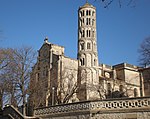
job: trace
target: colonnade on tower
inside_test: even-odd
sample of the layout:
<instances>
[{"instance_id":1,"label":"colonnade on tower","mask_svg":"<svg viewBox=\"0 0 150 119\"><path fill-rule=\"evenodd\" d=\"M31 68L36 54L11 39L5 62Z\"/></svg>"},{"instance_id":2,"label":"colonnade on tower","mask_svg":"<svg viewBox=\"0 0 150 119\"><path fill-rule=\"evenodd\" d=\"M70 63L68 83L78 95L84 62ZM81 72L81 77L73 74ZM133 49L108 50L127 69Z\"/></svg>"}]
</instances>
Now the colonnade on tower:
<instances>
[{"instance_id":1,"label":"colonnade on tower","mask_svg":"<svg viewBox=\"0 0 150 119\"><path fill-rule=\"evenodd\" d=\"M77 54L78 60L78 64L79 74L78 79L81 81L79 81L81 84L84 91L82 91L84 96L84 98L80 100L86 100L90 99L92 92L87 92L89 91L88 86L95 83L97 84L99 82L98 79L99 79L98 76L98 60L97 43L96 26L96 8L87 2L86 3L86 4L80 7L78 11L78 56ZM82 94L81 91L80 94ZM80 99L80 96L79 97Z\"/></svg>"}]
</instances>

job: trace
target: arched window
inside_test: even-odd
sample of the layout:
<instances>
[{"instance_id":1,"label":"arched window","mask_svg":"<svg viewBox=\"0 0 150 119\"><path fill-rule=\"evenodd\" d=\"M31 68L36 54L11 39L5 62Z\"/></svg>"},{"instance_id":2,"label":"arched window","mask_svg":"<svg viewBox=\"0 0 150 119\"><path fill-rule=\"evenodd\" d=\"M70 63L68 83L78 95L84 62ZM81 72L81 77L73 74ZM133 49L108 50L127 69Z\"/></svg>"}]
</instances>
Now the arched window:
<instances>
[{"instance_id":1,"label":"arched window","mask_svg":"<svg viewBox=\"0 0 150 119\"><path fill-rule=\"evenodd\" d=\"M84 58L82 59L80 59L80 64L81 66L85 65L85 63Z\"/></svg>"},{"instance_id":2,"label":"arched window","mask_svg":"<svg viewBox=\"0 0 150 119\"><path fill-rule=\"evenodd\" d=\"M84 50L84 43L81 43L80 46L81 50Z\"/></svg>"},{"instance_id":3,"label":"arched window","mask_svg":"<svg viewBox=\"0 0 150 119\"><path fill-rule=\"evenodd\" d=\"M91 44L89 43L87 43L87 49L91 49Z\"/></svg>"},{"instance_id":4,"label":"arched window","mask_svg":"<svg viewBox=\"0 0 150 119\"><path fill-rule=\"evenodd\" d=\"M86 18L86 25L91 25L91 19L90 18Z\"/></svg>"},{"instance_id":5,"label":"arched window","mask_svg":"<svg viewBox=\"0 0 150 119\"><path fill-rule=\"evenodd\" d=\"M88 11L87 9L86 14L88 17Z\"/></svg>"},{"instance_id":6,"label":"arched window","mask_svg":"<svg viewBox=\"0 0 150 119\"><path fill-rule=\"evenodd\" d=\"M91 25L91 19L89 17L89 25Z\"/></svg>"},{"instance_id":7,"label":"arched window","mask_svg":"<svg viewBox=\"0 0 150 119\"><path fill-rule=\"evenodd\" d=\"M89 9L89 17L91 15L91 11Z\"/></svg>"},{"instance_id":8,"label":"arched window","mask_svg":"<svg viewBox=\"0 0 150 119\"><path fill-rule=\"evenodd\" d=\"M88 30L86 32L86 36L89 37Z\"/></svg>"},{"instance_id":9,"label":"arched window","mask_svg":"<svg viewBox=\"0 0 150 119\"><path fill-rule=\"evenodd\" d=\"M134 88L134 97L137 97L138 95L137 88Z\"/></svg>"},{"instance_id":10,"label":"arched window","mask_svg":"<svg viewBox=\"0 0 150 119\"><path fill-rule=\"evenodd\" d=\"M84 16L84 10L83 9L82 13L83 11L82 16Z\"/></svg>"},{"instance_id":11,"label":"arched window","mask_svg":"<svg viewBox=\"0 0 150 119\"><path fill-rule=\"evenodd\" d=\"M96 59L94 59L94 66L96 66Z\"/></svg>"},{"instance_id":12,"label":"arched window","mask_svg":"<svg viewBox=\"0 0 150 119\"><path fill-rule=\"evenodd\" d=\"M85 31L83 29L82 36L83 37L85 37Z\"/></svg>"},{"instance_id":13,"label":"arched window","mask_svg":"<svg viewBox=\"0 0 150 119\"><path fill-rule=\"evenodd\" d=\"M93 31L92 36L93 37L95 37L95 31Z\"/></svg>"},{"instance_id":14,"label":"arched window","mask_svg":"<svg viewBox=\"0 0 150 119\"><path fill-rule=\"evenodd\" d=\"M86 18L86 25L88 25L88 18Z\"/></svg>"},{"instance_id":15,"label":"arched window","mask_svg":"<svg viewBox=\"0 0 150 119\"><path fill-rule=\"evenodd\" d=\"M85 59L83 57L83 60L82 64L85 65Z\"/></svg>"},{"instance_id":16,"label":"arched window","mask_svg":"<svg viewBox=\"0 0 150 119\"><path fill-rule=\"evenodd\" d=\"M89 31L89 38L91 36L90 29Z\"/></svg>"},{"instance_id":17,"label":"arched window","mask_svg":"<svg viewBox=\"0 0 150 119\"><path fill-rule=\"evenodd\" d=\"M86 37L91 37L91 31L90 30L86 30Z\"/></svg>"}]
</instances>

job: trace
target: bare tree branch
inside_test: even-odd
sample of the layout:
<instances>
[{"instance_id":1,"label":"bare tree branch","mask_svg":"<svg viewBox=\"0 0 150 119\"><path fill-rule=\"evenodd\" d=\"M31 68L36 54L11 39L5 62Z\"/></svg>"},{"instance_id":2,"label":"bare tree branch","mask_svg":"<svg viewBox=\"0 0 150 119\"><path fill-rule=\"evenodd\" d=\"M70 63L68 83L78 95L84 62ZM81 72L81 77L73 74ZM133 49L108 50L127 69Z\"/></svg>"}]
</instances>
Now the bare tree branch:
<instances>
[{"instance_id":1,"label":"bare tree branch","mask_svg":"<svg viewBox=\"0 0 150 119\"><path fill-rule=\"evenodd\" d=\"M132 6L132 8L134 3L134 7L137 0L126 0L128 1L121 0L115 0L117 1L111 0L94 0L94 2L99 2L103 4L104 4L104 8L108 8L112 3L117 2L118 2L120 9L124 3L126 5L128 6ZM126 3L127 3L128 4L126 4Z\"/></svg>"},{"instance_id":2,"label":"bare tree branch","mask_svg":"<svg viewBox=\"0 0 150 119\"><path fill-rule=\"evenodd\" d=\"M1 58L0 59L0 84L1 86L0 87L3 92L4 95L4 93L10 96L9 101L10 99L9 103L15 105L13 106L23 105L24 111L25 114L25 107L27 100L26 101L27 96L27 92L30 75L31 69L35 60L36 53L35 53L31 47L21 47L23 48L13 49L4 49L0 50L0 57L3 57ZM3 84L4 86L2 89ZM5 85L4 84L5 82Z\"/></svg>"},{"instance_id":3,"label":"bare tree branch","mask_svg":"<svg viewBox=\"0 0 150 119\"><path fill-rule=\"evenodd\" d=\"M145 39L142 43L138 51L139 51L140 55L139 60L140 65L144 66L145 67L150 66L150 37L149 37Z\"/></svg>"}]
</instances>

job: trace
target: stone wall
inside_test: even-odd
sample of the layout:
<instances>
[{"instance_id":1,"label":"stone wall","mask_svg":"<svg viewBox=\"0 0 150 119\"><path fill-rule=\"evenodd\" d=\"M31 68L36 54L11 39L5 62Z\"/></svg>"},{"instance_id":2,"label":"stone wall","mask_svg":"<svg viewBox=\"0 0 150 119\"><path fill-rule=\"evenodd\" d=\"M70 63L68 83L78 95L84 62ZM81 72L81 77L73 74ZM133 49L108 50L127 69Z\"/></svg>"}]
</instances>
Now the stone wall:
<instances>
[{"instance_id":1,"label":"stone wall","mask_svg":"<svg viewBox=\"0 0 150 119\"><path fill-rule=\"evenodd\" d=\"M146 68L141 70L144 81L144 90L145 96L150 96L150 67L148 68Z\"/></svg>"},{"instance_id":2,"label":"stone wall","mask_svg":"<svg viewBox=\"0 0 150 119\"><path fill-rule=\"evenodd\" d=\"M39 108L34 110L34 116L36 117L40 117L43 119L150 119L150 97L145 97L141 98L141 97L139 98L129 98L110 100L105 100L93 101L89 101L74 103L66 104L62 105L50 106L52 107Z\"/></svg>"}]
</instances>

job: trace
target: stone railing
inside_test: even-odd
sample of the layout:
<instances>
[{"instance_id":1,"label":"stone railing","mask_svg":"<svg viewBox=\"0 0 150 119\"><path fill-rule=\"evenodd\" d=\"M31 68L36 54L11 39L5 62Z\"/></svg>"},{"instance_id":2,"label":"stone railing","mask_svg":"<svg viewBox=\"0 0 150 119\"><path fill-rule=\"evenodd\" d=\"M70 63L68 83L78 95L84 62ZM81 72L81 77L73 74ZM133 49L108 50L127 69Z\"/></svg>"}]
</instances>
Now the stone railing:
<instances>
[{"instance_id":1,"label":"stone railing","mask_svg":"<svg viewBox=\"0 0 150 119\"><path fill-rule=\"evenodd\" d=\"M150 109L150 97L142 97L138 98L130 98L118 99L106 100L92 101L88 101L75 103L60 105L53 106L49 107L39 108L34 110L34 114L36 117L40 116L57 114L77 112L88 111L92 112L97 111L101 112L104 111L126 111L130 109L130 111L134 110L138 111L146 109Z\"/></svg>"},{"instance_id":2,"label":"stone railing","mask_svg":"<svg viewBox=\"0 0 150 119\"><path fill-rule=\"evenodd\" d=\"M2 118L3 116L6 117L7 116L13 119L39 119L36 117L31 117L23 116L16 108L11 105L6 105L4 108L4 109L2 113Z\"/></svg>"}]
</instances>

